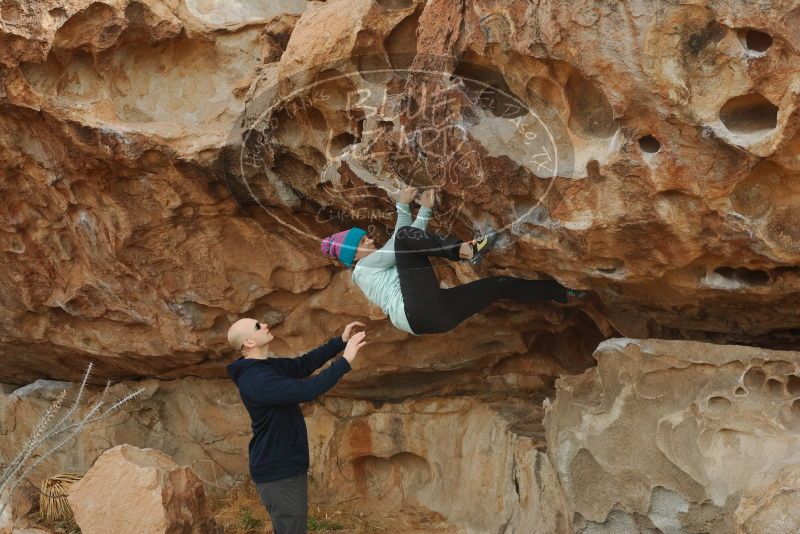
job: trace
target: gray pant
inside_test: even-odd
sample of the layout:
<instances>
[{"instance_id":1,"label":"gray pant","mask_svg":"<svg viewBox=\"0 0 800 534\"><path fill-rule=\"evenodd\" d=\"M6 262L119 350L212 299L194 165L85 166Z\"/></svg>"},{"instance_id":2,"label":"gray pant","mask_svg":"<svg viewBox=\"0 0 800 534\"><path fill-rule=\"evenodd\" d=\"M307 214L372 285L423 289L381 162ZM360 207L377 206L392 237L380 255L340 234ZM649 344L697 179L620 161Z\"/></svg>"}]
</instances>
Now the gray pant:
<instances>
[{"instance_id":1,"label":"gray pant","mask_svg":"<svg viewBox=\"0 0 800 534\"><path fill-rule=\"evenodd\" d=\"M256 484L259 495L270 516L275 534L306 534L308 505L307 496L307 473L275 481Z\"/></svg>"}]
</instances>

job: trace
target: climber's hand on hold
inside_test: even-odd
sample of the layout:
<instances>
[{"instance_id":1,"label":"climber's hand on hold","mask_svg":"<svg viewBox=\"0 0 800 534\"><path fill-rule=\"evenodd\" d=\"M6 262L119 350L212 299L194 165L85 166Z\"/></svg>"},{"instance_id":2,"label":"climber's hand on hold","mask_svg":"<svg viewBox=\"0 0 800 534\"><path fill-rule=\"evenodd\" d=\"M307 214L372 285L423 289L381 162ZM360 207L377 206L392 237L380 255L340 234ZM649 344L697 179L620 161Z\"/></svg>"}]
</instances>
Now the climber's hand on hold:
<instances>
[{"instance_id":1,"label":"climber's hand on hold","mask_svg":"<svg viewBox=\"0 0 800 534\"><path fill-rule=\"evenodd\" d=\"M418 201L421 206L428 208L432 208L436 201L434 189L430 188L432 189L428 189L421 194Z\"/></svg>"},{"instance_id":2,"label":"climber's hand on hold","mask_svg":"<svg viewBox=\"0 0 800 534\"><path fill-rule=\"evenodd\" d=\"M366 343L365 338L366 332L361 331L352 335L346 345L343 356L351 364L353 363L359 351Z\"/></svg>"},{"instance_id":3,"label":"climber's hand on hold","mask_svg":"<svg viewBox=\"0 0 800 534\"><path fill-rule=\"evenodd\" d=\"M351 334L352 329L357 326L365 327L364 323L359 322L355 321L357 322L352 322L348 324L345 328L343 333L341 336L342 341L346 343L349 341Z\"/></svg>"},{"instance_id":4,"label":"climber's hand on hold","mask_svg":"<svg viewBox=\"0 0 800 534\"><path fill-rule=\"evenodd\" d=\"M410 204L412 200L416 197L417 192L417 188L411 186L407 186L401 190L397 198L397 202L403 204Z\"/></svg>"}]
</instances>

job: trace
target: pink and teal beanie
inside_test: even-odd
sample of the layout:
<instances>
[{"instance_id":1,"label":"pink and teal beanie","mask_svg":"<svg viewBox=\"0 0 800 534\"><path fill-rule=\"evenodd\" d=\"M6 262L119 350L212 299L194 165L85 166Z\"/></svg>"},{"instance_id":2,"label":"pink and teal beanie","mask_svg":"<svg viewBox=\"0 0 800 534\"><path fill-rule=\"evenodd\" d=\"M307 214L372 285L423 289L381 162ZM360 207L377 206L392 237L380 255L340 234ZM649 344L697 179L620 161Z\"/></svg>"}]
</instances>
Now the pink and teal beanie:
<instances>
[{"instance_id":1,"label":"pink and teal beanie","mask_svg":"<svg viewBox=\"0 0 800 534\"><path fill-rule=\"evenodd\" d=\"M321 251L328 257L336 258L346 266L351 266L359 243L361 238L368 233L360 228L355 227L350 229L334 234L323 239L321 243Z\"/></svg>"}]
</instances>

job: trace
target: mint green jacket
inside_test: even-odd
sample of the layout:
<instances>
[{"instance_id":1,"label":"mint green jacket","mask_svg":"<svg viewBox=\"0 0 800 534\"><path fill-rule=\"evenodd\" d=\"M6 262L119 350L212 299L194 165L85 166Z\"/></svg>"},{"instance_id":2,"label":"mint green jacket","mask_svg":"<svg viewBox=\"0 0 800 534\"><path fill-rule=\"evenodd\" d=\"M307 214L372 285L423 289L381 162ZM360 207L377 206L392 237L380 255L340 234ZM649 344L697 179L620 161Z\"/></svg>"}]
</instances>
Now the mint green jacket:
<instances>
[{"instance_id":1,"label":"mint green jacket","mask_svg":"<svg viewBox=\"0 0 800 534\"><path fill-rule=\"evenodd\" d=\"M431 208L421 207L413 224L409 204L396 203L397 221L392 235L385 245L357 262L352 274L353 281L373 304L378 305L388 317L396 328L413 334L406 317L395 257L394 243L397 230L404 226L411 226L422 229L426 228L432 212Z\"/></svg>"}]
</instances>

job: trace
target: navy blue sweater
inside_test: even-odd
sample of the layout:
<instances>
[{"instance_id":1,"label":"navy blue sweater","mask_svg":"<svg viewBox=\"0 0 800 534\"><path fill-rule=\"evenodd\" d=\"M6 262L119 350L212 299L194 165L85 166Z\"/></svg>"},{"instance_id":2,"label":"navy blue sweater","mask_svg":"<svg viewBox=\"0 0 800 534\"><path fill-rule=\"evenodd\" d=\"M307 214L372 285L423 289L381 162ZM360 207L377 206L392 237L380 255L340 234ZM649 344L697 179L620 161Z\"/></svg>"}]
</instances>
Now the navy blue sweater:
<instances>
[{"instance_id":1,"label":"navy blue sweater","mask_svg":"<svg viewBox=\"0 0 800 534\"><path fill-rule=\"evenodd\" d=\"M336 337L319 347L297 358L268 358L264 360L241 358L227 366L227 372L239 389L240 396L251 418L253 436L249 444L249 466L253 481L257 483L279 480L307 472L309 466L309 452L306 425L298 403L310 401L332 388L341 377L351 369L348 361L344 358L337 359L331 366L312 378L305 379L344 349L345 344L340 337Z\"/></svg>"}]
</instances>

